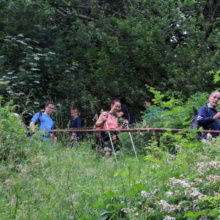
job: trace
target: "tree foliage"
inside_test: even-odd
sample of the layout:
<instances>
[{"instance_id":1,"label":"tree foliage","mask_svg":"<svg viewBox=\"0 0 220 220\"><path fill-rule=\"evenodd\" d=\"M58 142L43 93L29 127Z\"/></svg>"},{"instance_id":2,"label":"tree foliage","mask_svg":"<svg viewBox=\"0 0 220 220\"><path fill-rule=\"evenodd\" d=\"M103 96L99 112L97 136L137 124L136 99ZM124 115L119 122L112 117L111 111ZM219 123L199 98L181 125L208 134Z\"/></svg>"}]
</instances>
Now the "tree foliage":
<instances>
[{"instance_id":1,"label":"tree foliage","mask_svg":"<svg viewBox=\"0 0 220 220\"><path fill-rule=\"evenodd\" d=\"M30 0L7 1L1 0L0 43L1 48L0 67L1 84L0 91L6 99L13 99L15 103L27 108L29 102L29 112L34 111L48 99L52 99L60 105L59 114L66 115L68 110L71 106L76 106L84 113L84 117L91 123L91 118L103 108L108 108L110 99L119 98L138 116L144 97L150 95L145 85L155 88L163 93L170 94L186 99L197 91L204 92L210 92L215 86L212 77L219 69L219 29L220 5L219 1L204 0L200 1L192 0L166 0L156 1L146 0L142 1L138 0L122 1L97 0L89 1L58 0L54 1Z\"/></svg>"}]
</instances>

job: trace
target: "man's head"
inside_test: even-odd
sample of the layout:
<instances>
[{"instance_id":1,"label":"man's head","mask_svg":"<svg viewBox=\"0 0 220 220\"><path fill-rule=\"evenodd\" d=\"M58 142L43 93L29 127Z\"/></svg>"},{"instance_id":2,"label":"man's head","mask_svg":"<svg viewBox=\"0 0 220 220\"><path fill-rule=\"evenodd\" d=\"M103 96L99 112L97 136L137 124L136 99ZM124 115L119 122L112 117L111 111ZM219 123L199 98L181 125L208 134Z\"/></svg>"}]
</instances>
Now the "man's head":
<instances>
[{"instance_id":1,"label":"man's head","mask_svg":"<svg viewBox=\"0 0 220 220\"><path fill-rule=\"evenodd\" d=\"M55 106L53 102L49 101L45 104L45 113L49 115L54 111Z\"/></svg>"},{"instance_id":2,"label":"man's head","mask_svg":"<svg viewBox=\"0 0 220 220\"><path fill-rule=\"evenodd\" d=\"M217 107L219 102L220 102L220 92L216 91L214 91L214 93L213 91L209 97L209 104L213 107Z\"/></svg>"},{"instance_id":3,"label":"man's head","mask_svg":"<svg viewBox=\"0 0 220 220\"><path fill-rule=\"evenodd\" d=\"M145 108L150 106L151 104L151 100L149 98L145 98L144 102L143 100L143 105Z\"/></svg>"}]
</instances>

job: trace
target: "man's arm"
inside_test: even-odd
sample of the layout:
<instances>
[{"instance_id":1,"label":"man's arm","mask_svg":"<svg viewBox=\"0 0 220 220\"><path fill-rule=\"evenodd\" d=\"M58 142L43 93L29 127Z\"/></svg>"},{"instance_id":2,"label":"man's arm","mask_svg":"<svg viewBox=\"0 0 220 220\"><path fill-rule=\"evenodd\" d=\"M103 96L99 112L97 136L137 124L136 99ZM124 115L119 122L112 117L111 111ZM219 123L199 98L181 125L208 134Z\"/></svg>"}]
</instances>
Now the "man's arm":
<instances>
[{"instance_id":1,"label":"man's arm","mask_svg":"<svg viewBox=\"0 0 220 220\"><path fill-rule=\"evenodd\" d=\"M213 122L214 122L215 119L213 119L213 116L208 116L207 114L208 110L207 112L207 106L202 106L199 111L199 113L197 119L198 125L203 126L207 125Z\"/></svg>"},{"instance_id":2,"label":"man's arm","mask_svg":"<svg viewBox=\"0 0 220 220\"><path fill-rule=\"evenodd\" d=\"M33 133L35 130L35 122L31 121L30 124L30 129Z\"/></svg>"},{"instance_id":3,"label":"man's arm","mask_svg":"<svg viewBox=\"0 0 220 220\"><path fill-rule=\"evenodd\" d=\"M35 125L36 123L40 118L42 114L39 112L35 114L32 118L30 124L30 129L33 133L35 130Z\"/></svg>"}]
</instances>

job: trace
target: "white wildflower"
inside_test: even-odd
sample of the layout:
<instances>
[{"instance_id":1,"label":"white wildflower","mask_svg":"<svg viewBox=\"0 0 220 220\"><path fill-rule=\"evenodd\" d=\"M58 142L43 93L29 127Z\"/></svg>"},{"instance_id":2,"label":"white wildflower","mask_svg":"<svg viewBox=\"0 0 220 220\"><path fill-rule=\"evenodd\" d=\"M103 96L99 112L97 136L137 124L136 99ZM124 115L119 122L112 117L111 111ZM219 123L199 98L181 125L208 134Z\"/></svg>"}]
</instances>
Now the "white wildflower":
<instances>
[{"instance_id":1,"label":"white wildflower","mask_svg":"<svg viewBox=\"0 0 220 220\"><path fill-rule=\"evenodd\" d=\"M167 216L162 220L176 220L176 218L175 217Z\"/></svg>"},{"instance_id":2,"label":"white wildflower","mask_svg":"<svg viewBox=\"0 0 220 220\"><path fill-rule=\"evenodd\" d=\"M148 198L151 197L151 194L145 191L141 191L141 196L144 197Z\"/></svg>"},{"instance_id":3,"label":"white wildflower","mask_svg":"<svg viewBox=\"0 0 220 220\"><path fill-rule=\"evenodd\" d=\"M210 158L200 153L199 155L198 153L198 158L204 159L208 159Z\"/></svg>"},{"instance_id":4,"label":"white wildflower","mask_svg":"<svg viewBox=\"0 0 220 220\"><path fill-rule=\"evenodd\" d=\"M203 175L207 172L211 170L216 169L216 170L220 169L220 162L218 161L211 161L209 162L201 162L197 163L197 169L200 175Z\"/></svg>"},{"instance_id":5,"label":"white wildflower","mask_svg":"<svg viewBox=\"0 0 220 220\"><path fill-rule=\"evenodd\" d=\"M175 148L178 150L182 151L183 149L181 145L175 145Z\"/></svg>"},{"instance_id":6,"label":"white wildflower","mask_svg":"<svg viewBox=\"0 0 220 220\"><path fill-rule=\"evenodd\" d=\"M192 188L190 189L186 189L185 191L185 195L191 198L196 197L200 200L206 197L207 196L199 192L197 188Z\"/></svg>"},{"instance_id":7,"label":"white wildflower","mask_svg":"<svg viewBox=\"0 0 220 220\"><path fill-rule=\"evenodd\" d=\"M138 208L122 208L121 211L123 211L125 213L130 213L130 212L134 213L137 209Z\"/></svg>"},{"instance_id":8,"label":"white wildflower","mask_svg":"<svg viewBox=\"0 0 220 220\"><path fill-rule=\"evenodd\" d=\"M128 208L122 208L121 211L125 213L129 213L130 211L130 209Z\"/></svg>"},{"instance_id":9,"label":"white wildflower","mask_svg":"<svg viewBox=\"0 0 220 220\"><path fill-rule=\"evenodd\" d=\"M146 209L148 213L151 213L155 211L153 208L149 207L146 208L148 209Z\"/></svg>"},{"instance_id":10,"label":"white wildflower","mask_svg":"<svg viewBox=\"0 0 220 220\"><path fill-rule=\"evenodd\" d=\"M173 196L173 192L169 191L164 194L168 196L168 197L172 197Z\"/></svg>"},{"instance_id":11,"label":"white wildflower","mask_svg":"<svg viewBox=\"0 0 220 220\"><path fill-rule=\"evenodd\" d=\"M182 180L174 178L170 178L169 180L170 182L173 186L173 187L178 185L184 188L186 188L191 187L192 183L185 181L187 180Z\"/></svg>"},{"instance_id":12,"label":"white wildflower","mask_svg":"<svg viewBox=\"0 0 220 220\"><path fill-rule=\"evenodd\" d=\"M161 200L157 203L161 205L162 205L162 211L172 214L173 212L174 214L176 210L180 210L180 205L174 205L168 204L165 200Z\"/></svg>"},{"instance_id":13,"label":"white wildflower","mask_svg":"<svg viewBox=\"0 0 220 220\"><path fill-rule=\"evenodd\" d=\"M21 169L21 173L27 173L27 170L25 169Z\"/></svg>"},{"instance_id":14,"label":"white wildflower","mask_svg":"<svg viewBox=\"0 0 220 220\"><path fill-rule=\"evenodd\" d=\"M217 182L215 181L220 181L220 176L214 175L208 175L206 178L207 180Z\"/></svg>"},{"instance_id":15,"label":"white wildflower","mask_svg":"<svg viewBox=\"0 0 220 220\"><path fill-rule=\"evenodd\" d=\"M202 183L204 181L200 178L196 178L193 180L197 183Z\"/></svg>"},{"instance_id":16,"label":"white wildflower","mask_svg":"<svg viewBox=\"0 0 220 220\"><path fill-rule=\"evenodd\" d=\"M6 179L5 182L7 185L11 185L12 183L12 179Z\"/></svg>"}]
</instances>

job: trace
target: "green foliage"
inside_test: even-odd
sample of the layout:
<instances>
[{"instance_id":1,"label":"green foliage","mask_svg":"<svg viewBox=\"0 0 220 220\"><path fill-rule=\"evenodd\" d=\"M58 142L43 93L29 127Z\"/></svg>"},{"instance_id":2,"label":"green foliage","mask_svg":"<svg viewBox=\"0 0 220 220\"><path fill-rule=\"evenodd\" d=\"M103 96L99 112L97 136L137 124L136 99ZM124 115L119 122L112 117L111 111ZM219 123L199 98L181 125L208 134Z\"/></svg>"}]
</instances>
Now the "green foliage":
<instances>
[{"instance_id":1,"label":"green foliage","mask_svg":"<svg viewBox=\"0 0 220 220\"><path fill-rule=\"evenodd\" d=\"M201 106L202 106L208 103L207 99L209 95L208 93L202 93L198 92L193 95L192 95L185 101L182 99L177 97L177 98L164 94L165 95L161 95L160 92L150 87L150 91L153 93L155 98L152 100L158 105L153 105L148 108L143 118L147 123L149 127L157 127L174 128L178 128L182 129L186 128L190 128L191 124L191 119L194 114L193 111L193 107L195 107L198 111Z\"/></svg>"},{"instance_id":2,"label":"green foliage","mask_svg":"<svg viewBox=\"0 0 220 220\"><path fill-rule=\"evenodd\" d=\"M174 97L181 96L184 100L196 92L211 91L214 86L211 72L217 72L219 68L219 24L218 13L219 7L212 1L154 1L149 0L143 1L136 0L128 1L67 1L31 1L8 1L0 0L1 11L0 32L0 76L1 80L0 89L1 94L8 100L12 100L21 107L20 112L27 112L31 115L41 107L47 99L51 99L62 106L64 113L60 111L58 116L63 118L71 106L78 107L84 114L85 119L89 125L93 124L92 119L102 108L107 109L109 105L109 100L119 98L131 109L138 120L141 107L141 101L145 96L150 94L150 90L146 92L145 84L164 94L169 90ZM61 127L67 124L67 118L57 125ZM169 109L174 103L165 103Z\"/></svg>"},{"instance_id":3,"label":"green foliage","mask_svg":"<svg viewBox=\"0 0 220 220\"><path fill-rule=\"evenodd\" d=\"M154 1L149 0L113 1L64 1L0 0L0 48L0 92L6 100L12 102L14 107L0 107L1 186L1 195L0 219L132 219L165 219L199 218L219 218L219 199L218 195L219 185L219 143L202 143L193 141L183 132L176 135L171 132L160 134L160 145L151 139L151 134L132 133L139 160L133 158L133 151L128 134L122 134L121 139L124 145L118 168L112 159L106 160L98 159L95 153L89 147L91 143L81 143L74 149L69 149L59 143L52 147L44 143L27 138L24 128L19 124L20 120L13 115L14 108L20 112L30 115L40 110L47 99L54 100L57 105L56 119L58 127L66 127L70 107L78 107L88 125L93 124L94 115L103 108L108 110L110 99L119 98L138 116L144 97L154 93L154 104L148 109L152 114L146 112L142 126L154 127L189 128L193 106L198 108L207 102L208 92L219 86L219 7L215 1L168 0Z\"/></svg>"},{"instance_id":4,"label":"green foliage","mask_svg":"<svg viewBox=\"0 0 220 220\"><path fill-rule=\"evenodd\" d=\"M23 106L22 110L27 114L33 115L34 111L39 111L42 105L48 100L53 99L58 100L65 96L68 93L69 85L73 82L75 75L74 76L75 64L63 66L60 62L58 56L53 52L43 48L40 48L39 42L25 37L21 34L19 35L15 37L7 36L4 40L1 50L1 69L0 91L6 98L11 100L18 105Z\"/></svg>"},{"instance_id":5,"label":"green foliage","mask_svg":"<svg viewBox=\"0 0 220 220\"><path fill-rule=\"evenodd\" d=\"M26 133L26 129L23 125L22 119L14 115L13 111L15 108L15 106L0 106L0 157L0 161L8 161L6 160L12 161L15 163L19 163L26 158L26 154L28 151L28 143L29 141Z\"/></svg>"},{"instance_id":6,"label":"green foliage","mask_svg":"<svg viewBox=\"0 0 220 220\"><path fill-rule=\"evenodd\" d=\"M1 173L0 187L2 194L0 219L18 218L27 219L44 219L48 218L59 219L134 219L156 219L173 218L180 219L184 217L199 218L217 218L219 214L219 171L220 167L219 158L219 142L195 142L183 137L179 134L173 135L169 142L176 146L175 154L170 154L165 147L158 147L154 141L148 145L144 142L138 141L139 137L135 141L136 149L147 148L147 155L143 155L140 150L137 158L126 152L133 149L128 141L122 150L117 165L114 158L103 159L97 156L95 151L91 150L91 143L87 142L78 143L74 148L68 148L61 142L51 146L43 142L30 140L25 134L18 118L13 115L13 109L6 107L1 107L0 115L1 143L1 149L6 149L8 157L1 161L0 173ZM123 143L126 139L126 133L120 136Z\"/></svg>"}]
</instances>

